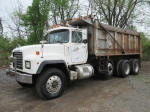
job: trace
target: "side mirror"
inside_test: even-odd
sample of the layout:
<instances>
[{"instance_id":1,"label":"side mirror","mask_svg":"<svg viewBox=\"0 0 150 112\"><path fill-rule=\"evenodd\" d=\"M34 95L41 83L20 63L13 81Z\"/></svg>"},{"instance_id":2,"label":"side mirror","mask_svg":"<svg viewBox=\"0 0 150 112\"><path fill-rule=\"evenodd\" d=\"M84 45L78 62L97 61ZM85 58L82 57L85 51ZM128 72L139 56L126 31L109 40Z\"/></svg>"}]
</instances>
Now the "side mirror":
<instances>
[{"instance_id":1,"label":"side mirror","mask_svg":"<svg viewBox=\"0 0 150 112\"><path fill-rule=\"evenodd\" d=\"M84 39L83 42L84 43L86 44L87 43L87 39Z\"/></svg>"},{"instance_id":2,"label":"side mirror","mask_svg":"<svg viewBox=\"0 0 150 112\"><path fill-rule=\"evenodd\" d=\"M43 40L39 42L42 44L49 43L45 40Z\"/></svg>"}]
</instances>

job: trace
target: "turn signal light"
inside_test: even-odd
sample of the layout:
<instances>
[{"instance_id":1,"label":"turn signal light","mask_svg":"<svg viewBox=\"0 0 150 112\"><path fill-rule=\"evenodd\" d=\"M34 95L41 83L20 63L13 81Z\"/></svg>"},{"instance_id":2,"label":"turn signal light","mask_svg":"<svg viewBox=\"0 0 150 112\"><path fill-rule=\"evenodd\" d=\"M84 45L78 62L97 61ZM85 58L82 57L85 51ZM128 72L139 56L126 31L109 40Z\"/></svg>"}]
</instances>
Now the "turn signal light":
<instances>
[{"instance_id":1,"label":"turn signal light","mask_svg":"<svg viewBox=\"0 0 150 112\"><path fill-rule=\"evenodd\" d=\"M36 55L40 55L40 52L38 51L36 51Z\"/></svg>"}]
</instances>

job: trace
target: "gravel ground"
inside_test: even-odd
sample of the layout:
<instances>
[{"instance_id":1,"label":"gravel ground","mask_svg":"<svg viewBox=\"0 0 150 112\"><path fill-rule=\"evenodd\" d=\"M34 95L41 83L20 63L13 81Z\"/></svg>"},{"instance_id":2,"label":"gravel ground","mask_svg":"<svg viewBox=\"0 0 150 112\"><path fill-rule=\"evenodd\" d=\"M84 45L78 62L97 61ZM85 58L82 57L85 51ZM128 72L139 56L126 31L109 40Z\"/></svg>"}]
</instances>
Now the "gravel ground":
<instances>
[{"instance_id":1,"label":"gravel ground","mask_svg":"<svg viewBox=\"0 0 150 112\"><path fill-rule=\"evenodd\" d=\"M14 79L10 78L5 75L5 69L1 68L0 69L0 112L35 112L78 112L132 112L150 112L150 70L149 65L150 67L150 62L143 62L140 71L139 75L134 76L130 76L126 78L122 78L112 77L111 79L107 80L98 79L94 77L88 79L75 81L70 84L67 88L63 96L53 100L44 100L39 97L34 87L30 88L23 88L18 85L15 81Z\"/></svg>"}]
</instances>

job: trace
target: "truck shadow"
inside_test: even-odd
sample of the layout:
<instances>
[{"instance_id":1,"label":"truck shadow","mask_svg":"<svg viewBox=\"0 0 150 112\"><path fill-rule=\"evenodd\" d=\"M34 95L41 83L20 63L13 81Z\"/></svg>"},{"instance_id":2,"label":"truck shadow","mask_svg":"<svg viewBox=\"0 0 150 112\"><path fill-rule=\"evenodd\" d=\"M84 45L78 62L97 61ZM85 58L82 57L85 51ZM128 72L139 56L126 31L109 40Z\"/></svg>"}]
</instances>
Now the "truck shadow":
<instances>
[{"instance_id":1,"label":"truck shadow","mask_svg":"<svg viewBox=\"0 0 150 112\"><path fill-rule=\"evenodd\" d=\"M121 79L116 77L111 77L111 78L107 80L102 77L98 76L93 76L93 77L86 79L71 81L66 88L66 89L63 95L61 96L62 98L69 95L73 93L77 93L77 92L81 91L85 92L82 90L86 89L93 88L97 86L98 87L102 89L104 88L102 87L107 87L108 84L109 86L109 84L114 82L114 80L116 80ZM18 86L14 94L14 98L17 94L17 96L20 100L24 100L26 102L30 101L30 102L34 101L32 102L37 101L48 101L50 100L45 100L40 97L36 91L35 86L34 87L24 88L18 85L19 87ZM57 98L57 99L61 99L59 98L61 97Z\"/></svg>"}]
</instances>

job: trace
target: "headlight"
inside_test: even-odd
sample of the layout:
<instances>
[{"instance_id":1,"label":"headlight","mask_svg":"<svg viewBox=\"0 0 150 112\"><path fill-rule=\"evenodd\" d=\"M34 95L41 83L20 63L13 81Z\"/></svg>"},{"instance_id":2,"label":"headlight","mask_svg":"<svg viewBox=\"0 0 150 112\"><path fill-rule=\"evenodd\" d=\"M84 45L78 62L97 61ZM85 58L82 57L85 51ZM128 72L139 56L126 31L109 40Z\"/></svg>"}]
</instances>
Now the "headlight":
<instances>
[{"instance_id":1,"label":"headlight","mask_svg":"<svg viewBox=\"0 0 150 112\"><path fill-rule=\"evenodd\" d=\"M31 64L30 61L25 61L25 66L28 70L29 69L31 68Z\"/></svg>"}]
</instances>

